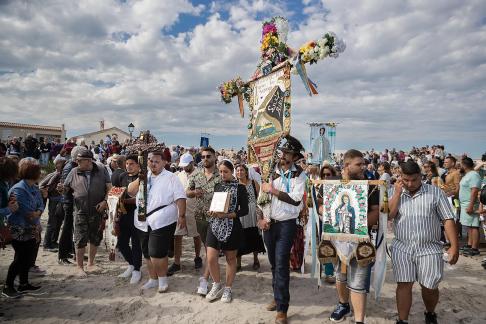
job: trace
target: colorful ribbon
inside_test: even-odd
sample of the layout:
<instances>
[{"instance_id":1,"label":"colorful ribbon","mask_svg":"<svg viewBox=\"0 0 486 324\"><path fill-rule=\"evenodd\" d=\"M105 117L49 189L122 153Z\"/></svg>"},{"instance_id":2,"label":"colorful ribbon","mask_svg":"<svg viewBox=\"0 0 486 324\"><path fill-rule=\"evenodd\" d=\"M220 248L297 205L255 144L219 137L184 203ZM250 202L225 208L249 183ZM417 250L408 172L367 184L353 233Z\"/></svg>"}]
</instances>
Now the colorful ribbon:
<instances>
[{"instance_id":1,"label":"colorful ribbon","mask_svg":"<svg viewBox=\"0 0 486 324\"><path fill-rule=\"evenodd\" d=\"M309 79L306 72L305 66L297 57L295 61L294 60L294 65L307 91L309 95L309 96L316 95L318 94L317 89L317 85Z\"/></svg>"},{"instance_id":2,"label":"colorful ribbon","mask_svg":"<svg viewBox=\"0 0 486 324\"><path fill-rule=\"evenodd\" d=\"M243 97L241 93L239 92L238 91L237 98L238 96L238 101L240 114L243 119L244 116L244 112L243 101Z\"/></svg>"}]
</instances>

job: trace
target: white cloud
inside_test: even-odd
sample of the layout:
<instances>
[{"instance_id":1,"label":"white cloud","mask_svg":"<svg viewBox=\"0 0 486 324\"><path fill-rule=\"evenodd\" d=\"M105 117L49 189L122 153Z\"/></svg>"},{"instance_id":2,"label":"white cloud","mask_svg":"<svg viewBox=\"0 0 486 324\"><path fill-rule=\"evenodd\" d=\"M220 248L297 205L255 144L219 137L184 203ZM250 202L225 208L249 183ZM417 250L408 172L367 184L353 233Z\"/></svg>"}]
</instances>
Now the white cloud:
<instances>
[{"instance_id":1,"label":"white cloud","mask_svg":"<svg viewBox=\"0 0 486 324\"><path fill-rule=\"evenodd\" d=\"M175 132L196 134L203 130L222 135L241 135L241 143L246 133L246 121L239 117L236 103L229 105L220 104L217 88L219 83L240 74L244 79L252 75L258 60L262 16L286 15L286 1L277 2L241 0L236 2L215 1L206 5L192 5L189 0L116 2L91 0L87 1L8 2L0 7L0 108L4 120L53 124L65 123L71 134L92 130L103 117L109 125L124 125L131 121L141 128L159 129L162 133ZM306 19L291 23L294 29L289 36L289 44L295 48L331 29L346 39L347 49L340 58L323 61L308 68L309 76L319 84L319 96L308 98L298 77L293 79L293 132L304 141L308 138L306 122L331 119L341 122L338 128L338 147L409 147L415 144L445 143L454 151L469 150L479 154L483 149L479 137L484 136L486 77L486 3L480 0L436 2L412 1L332 1L302 1L302 13L292 15ZM170 35L171 28L180 21L181 15L207 17L206 21L178 35Z\"/></svg>"}]
</instances>

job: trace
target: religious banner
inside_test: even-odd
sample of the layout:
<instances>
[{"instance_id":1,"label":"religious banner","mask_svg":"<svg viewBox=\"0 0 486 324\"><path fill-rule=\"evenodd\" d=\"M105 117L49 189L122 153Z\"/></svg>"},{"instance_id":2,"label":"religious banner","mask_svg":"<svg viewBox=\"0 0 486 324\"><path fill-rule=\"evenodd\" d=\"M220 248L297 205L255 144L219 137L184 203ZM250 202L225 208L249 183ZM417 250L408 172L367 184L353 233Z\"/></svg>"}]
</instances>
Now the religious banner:
<instances>
[{"instance_id":1,"label":"religious banner","mask_svg":"<svg viewBox=\"0 0 486 324\"><path fill-rule=\"evenodd\" d=\"M108 197L107 201L108 207L108 216L107 223L105 229L106 234L105 239L106 244L109 251L109 261L115 261L116 253L116 249L119 233L120 235L120 225L119 227L120 216L126 212L121 199L125 192L126 188L116 187L112 187L108 193Z\"/></svg>"},{"instance_id":2,"label":"religious banner","mask_svg":"<svg viewBox=\"0 0 486 324\"><path fill-rule=\"evenodd\" d=\"M371 262L375 262L372 268L372 286L375 292L375 299L379 298L384 283L386 272L386 241L387 221L389 210L386 182L381 180L362 180L354 181L332 180L312 180L312 214L309 220L307 231L314 233L322 230L320 242L314 239L315 235L310 236L307 242L311 244L312 258L311 277L318 273L318 285L321 285L320 276L323 264L336 263L340 258L342 267L349 264L350 260L355 258L359 266L368 266ZM368 234L368 196L375 190L379 190L379 223ZM316 215L322 214L322 227L320 227ZM374 186L372 190L368 186ZM317 198L322 196L322 200Z\"/></svg>"},{"instance_id":3,"label":"religious banner","mask_svg":"<svg viewBox=\"0 0 486 324\"><path fill-rule=\"evenodd\" d=\"M239 76L231 80L222 83L218 88L223 102L227 104L231 103L233 98L237 96L240 115L244 117L243 99L248 103L250 112L250 120L248 126L248 148L249 164L257 163L262 173L262 180L266 182L270 180L275 167L277 150L276 149L281 139L290 133L290 76L291 72L299 76L310 96L318 94L316 85L308 76L305 65L311 65L328 57L337 58L345 49L345 43L332 32L328 32L316 40L307 42L297 50L291 48L287 43L289 24L286 18L280 17L274 17L262 23L262 37L260 43L260 59L256 69L249 81L245 82ZM270 217L270 197L267 193L261 192L258 199L259 210L266 218Z\"/></svg>"},{"instance_id":4,"label":"religious banner","mask_svg":"<svg viewBox=\"0 0 486 324\"><path fill-rule=\"evenodd\" d=\"M262 77L250 82L251 94L249 109L250 111L250 119L248 127L248 144L249 150L248 163L258 163L261 169L263 181L268 181L273 167L276 160L276 148L282 138L290 133L290 66L287 64L268 75Z\"/></svg>"},{"instance_id":5,"label":"religious banner","mask_svg":"<svg viewBox=\"0 0 486 324\"><path fill-rule=\"evenodd\" d=\"M322 240L335 240L353 242L369 241L367 220L368 202L368 181L355 181L343 182L340 180L332 180L324 182L321 187L323 199L323 227Z\"/></svg>"}]
</instances>

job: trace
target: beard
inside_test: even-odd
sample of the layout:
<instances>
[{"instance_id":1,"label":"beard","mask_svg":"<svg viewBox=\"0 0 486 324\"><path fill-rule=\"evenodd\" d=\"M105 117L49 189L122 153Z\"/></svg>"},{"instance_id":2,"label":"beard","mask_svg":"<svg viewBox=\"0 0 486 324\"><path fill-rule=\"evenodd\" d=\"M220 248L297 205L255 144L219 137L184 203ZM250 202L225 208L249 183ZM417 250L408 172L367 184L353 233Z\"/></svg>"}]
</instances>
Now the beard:
<instances>
[{"instance_id":1,"label":"beard","mask_svg":"<svg viewBox=\"0 0 486 324\"><path fill-rule=\"evenodd\" d=\"M210 168L214 166L214 164L206 159L203 163L204 168Z\"/></svg>"},{"instance_id":2,"label":"beard","mask_svg":"<svg viewBox=\"0 0 486 324\"><path fill-rule=\"evenodd\" d=\"M365 178L365 174L363 172L360 172L356 173L349 173L349 179L352 180L364 180Z\"/></svg>"},{"instance_id":3,"label":"beard","mask_svg":"<svg viewBox=\"0 0 486 324\"><path fill-rule=\"evenodd\" d=\"M281 159L280 157L279 165L282 166L290 166L293 162L294 161L288 160L284 157L282 157Z\"/></svg>"}]
</instances>

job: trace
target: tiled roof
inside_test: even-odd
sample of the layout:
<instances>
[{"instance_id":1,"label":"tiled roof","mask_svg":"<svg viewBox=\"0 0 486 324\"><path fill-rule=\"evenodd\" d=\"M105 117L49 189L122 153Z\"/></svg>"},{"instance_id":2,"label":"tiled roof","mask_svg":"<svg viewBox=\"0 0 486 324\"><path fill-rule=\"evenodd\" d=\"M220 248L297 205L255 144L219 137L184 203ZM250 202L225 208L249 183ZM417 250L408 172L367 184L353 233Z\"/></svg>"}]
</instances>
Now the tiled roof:
<instances>
[{"instance_id":1,"label":"tiled roof","mask_svg":"<svg viewBox=\"0 0 486 324\"><path fill-rule=\"evenodd\" d=\"M0 127L22 128L35 129L41 130L58 131L62 131L62 127L48 126L40 125L26 124L7 122L0 122Z\"/></svg>"}]
</instances>

